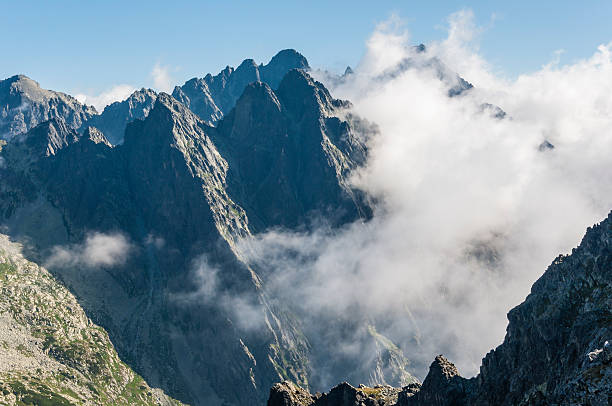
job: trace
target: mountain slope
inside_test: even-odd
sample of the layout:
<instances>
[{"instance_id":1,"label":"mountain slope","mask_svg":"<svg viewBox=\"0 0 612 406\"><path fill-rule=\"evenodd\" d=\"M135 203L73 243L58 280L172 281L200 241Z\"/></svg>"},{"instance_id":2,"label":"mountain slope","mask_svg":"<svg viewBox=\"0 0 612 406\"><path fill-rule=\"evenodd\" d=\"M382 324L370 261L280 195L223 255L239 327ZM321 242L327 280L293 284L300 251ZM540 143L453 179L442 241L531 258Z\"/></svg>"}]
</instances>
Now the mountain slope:
<instances>
[{"instance_id":1,"label":"mountain slope","mask_svg":"<svg viewBox=\"0 0 612 406\"><path fill-rule=\"evenodd\" d=\"M0 82L0 139L11 139L30 130L37 125L52 118L62 118L70 128L76 129L82 126L84 122L96 114L95 107L82 105L74 98L63 93L42 89L37 82L23 75L17 75Z\"/></svg>"},{"instance_id":2,"label":"mountain slope","mask_svg":"<svg viewBox=\"0 0 612 406\"><path fill-rule=\"evenodd\" d=\"M407 406L517 405L608 405L612 396L612 320L612 211L606 220L588 229L580 245L570 255L557 257L539 280L535 282L530 293L524 302L509 312L507 333L503 343L484 358L479 375L471 379L462 378L454 365L442 356L436 357L422 385L408 385L398 392L397 400L389 399L369 404ZM354 398L329 396L339 389L335 387L330 394L317 397L294 385L284 383L272 387L268 406L304 406L308 405L349 406L363 404Z\"/></svg>"},{"instance_id":3,"label":"mountain slope","mask_svg":"<svg viewBox=\"0 0 612 406\"><path fill-rule=\"evenodd\" d=\"M65 405L73 404L102 405L171 405L180 403L168 397L160 389L151 389L145 381L120 360L105 331L91 322L86 316L74 296L58 283L46 270L23 258L19 246L9 241L8 237L0 235L0 344L0 404L42 404Z\"/></svg>"}]
</instances>

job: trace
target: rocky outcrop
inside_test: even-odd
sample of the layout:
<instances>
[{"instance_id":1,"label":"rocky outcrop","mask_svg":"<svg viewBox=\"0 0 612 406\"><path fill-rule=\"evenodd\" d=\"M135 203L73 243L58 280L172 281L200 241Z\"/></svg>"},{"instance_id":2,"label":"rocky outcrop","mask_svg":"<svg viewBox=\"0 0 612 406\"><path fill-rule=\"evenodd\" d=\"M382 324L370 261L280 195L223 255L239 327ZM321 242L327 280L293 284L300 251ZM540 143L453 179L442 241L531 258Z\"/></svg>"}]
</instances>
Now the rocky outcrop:
<instances>
[{"instance_id":1,"label":"rocky outcrop","mask_svg":"<svg viewBox=\"0 0 612 406\"><path fill-rule=\"evenodd\" d=\"M440 355L435 358L423 383L417 392L413 388L409 388L412 396L408 396L407 390L402 390L402 396L397 405L420 405L443 406L460 405L465 403L470 384L469 381L459 376L457 368L443 356Z\"/></svg>"},{"instance_id":2,"label":"rocky outcrop","mask_svg":"<svg viewBox=\"0 0 612 406\"><path fill-rule=\"evenodd\" d=\"M292 49L286 49L277 53L270 61L267 65L260 65L259 69L261 76L260 80L268 84L273 89L277 89L281 81L290 70L294 69L309 70L310 68L309 64L306 58L298 52Z\"/></svg>"},{"instance_id":3,"label":"rocky outcrop","mask_svg":"<svg viewBox=\"0 0 612 406\"><path fill-rule=\"evenodd\" d=\"M124 134L127 124L137 119L143 120L153 108L157 97L157 93L150 89L143 88L132 93L126 100L115 102L105 107L103 112L99 115L94 116L89 119L83 127L92 126L100 130L105 136L111 144L115 145L123 143Z\"/></svg>"},{"instance_id":4,"label":"rocky outcrop","mask_svg":"<svg viewBox=\"0 0 612 406\"><path fill-rule=\"evenodd\" d=\"M396 406L520 405L608 405L612 395L612 211L607 219L589 229L578 247L569 255L556 258L540 279L534 285L526 300L508 313L509 324L504 342L484 358L479 375L471 379L462 378L454 365L442 356L436 357L422 385L410 384L398 392ZM272 388L269 405L273 406L318 404L317 397L288 384L278 384ZM345 405L347 397L323 404L331 406Z\"/></svg>"},{"instance_id":5,"label":"rocky outcrop","mask_svg":"<svg viewBox=\"0 0 612 406\"><path fill-rule=\"evenodd\" d=\"M7 236L0 236L0 404L105 405L127 404L134 405L176 405L180 403L168 397L160 389L153 389L138 375L122 362L110 341L107 332L88 319L74 296L54 279L45 269L27 260L21 255L19 246L10 242Z\"/></svg>"},{"instance_id":6,"label":"rocky outcrop","mask_svg":"<svg viewBox=\"0 0 612 406\"><path fill-rule=\"evenodd\" d=\"M175 98L185 105L208 124L214 124L218 121L233 108L247 86L254 82L266 82L271 88L276 89L287 72L293 69L309 69L307 59L293 49L285 49L274 56L268 64L257 65L253 59L246 59L235 69L228 66L216 76L209 74L202 79L194 78L186 82L183 86L175 88L172 94Z\"/></svg>"},{"instance_id":7,"label":"rocky outcrop","mask_svg":"<svg viewBox=\"0 0 612 406\"><path fill-rule=\"evenodd\" d=\"M74 98L63 93L42 89L37 82L23 75L17 75L0 82L0 139L9 140L19 135L24 134L41 123L54 118L62 119L70 129L78 129L89 119L97 113L94 107L82 105Z\"/></svg>"},{"instance_id":8,"label":"rocky outcrop","mask_svg":"<svg viewBox=\"0 0 612 406\"><path fill-rule=\"evenodd\" d=\"M391 406L396 404L397 402L400 389L389 386L382 386L368 387L361 385L356 388L345 382L338 385L325 394L318 393L313 395L291 382L286 381L272 386L267 406Z\"/></svg>"}]
</instances>

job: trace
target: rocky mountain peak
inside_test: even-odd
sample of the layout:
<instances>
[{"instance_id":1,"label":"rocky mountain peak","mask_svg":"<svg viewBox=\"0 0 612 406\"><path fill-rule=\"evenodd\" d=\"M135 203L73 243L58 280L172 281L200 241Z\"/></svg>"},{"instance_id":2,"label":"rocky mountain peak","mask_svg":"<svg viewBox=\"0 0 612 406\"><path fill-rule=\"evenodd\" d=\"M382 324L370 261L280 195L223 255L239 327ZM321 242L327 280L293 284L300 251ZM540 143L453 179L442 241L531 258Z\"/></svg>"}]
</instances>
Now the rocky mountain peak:
<instances>
[{"instance_id":1,"label":"rocky mountain peak","mask_svg":"<svg viewBox=\"0 0 612 406\"><path fill-rule=\"evenodd\" d=\"M147 140L139 140L138 143L143 142L157 144L161 142L169 145L175 142L177 134L189 134L194 136L201 133L199 125L204 125L198 117L186 107L169 94L163 93L159 93L153 106L147 117L143 120L137 120L127 125L125 143L135 141L132 137L147 137ZM156 131L132 131L133 128L139 128L146 125L148 127L155 127Z\"/></svg>"},{"instance_id":2,"label":"rocky mountain peak","mask_svg":"<svg viewBox=\"0 0 612 406\"><path fill-rule=\"evenodd\" d=\"M310 67L306 58L301 54L294 49L285 49L278 52L270 61L267 66L272 67L282 66L287 68L291 66L294 68L309 69Z\"/></svg>"},{"instance_id":3,"label":"rocky mountain peak","mask_svg":"<svg viewBox=\"0 0 612 406\"><path fill-rule=\"evenodd\" d=\"M415 405L448 406L456 404L461 404L465 395L465 388L466 380L460 377L456 366L443 356L439 354L432 363L428 373L420 389L413 395L413 388L407 388L410 393L402 397L405 401L406 406Z\"/></svg>"},{"instance_id":4,"label":"rocky mountain peak","mask_svg":"<svg viewBox=\"0 0 612 406\"><path fill-rule=\"evenodd\" d=\"M12 94L22 94L29 98L33 100L41 100L45 98L48 94L40 87L39 83L26 76L22 74L12 76L4 81L5 83L0 82L0 86L4 85L9 87Z\"/></svg>"},{"instance_id":5,"label":"rocky mountain peak","mask_svg":"<svg viewBox=\"0 0 612 406\"><path fill-rule=\"evenodd\" d=\"M262 103L264 105L273 104L278 111L282 110L280 103L276 95L266 83L260 82L253 82L245 88L243 93L236 103L236 108L240 110L246 107L246 105L250 105ZM253 106L257 108L262 106Z\"/></svg>"},{"instance_id":6,"label":"rocky mountain peak","mask_svg":"<svg viewBox=\"0 0 612 406\"><path fill-rule=\"evenodd\" d=\"M277 93L289 110L300 116L306 113L311 113L323 115L329 115L335 108L346 107L351 104L347 102L333 99L328 91L321 83L316 81L307 73L303 70L299 69L293 69L285 75L278 88Z\"/></svg>"},{"instance_id":7,"label":"rocky mountain peak","mask_svg":"<svg viewBox=\"0 0 612 406\"><path fill-rule=\"evenodd\" d=\"M24 137L24 142L27 146L32 156L42 157L54 155L60 150L73 143L77 142L79 138L77 132L68 126L66 122L61 118L57 117L40 124L29 132L27 137Z\"/></svg>"},{"instance_id":8,"label":"rocky mountain peak","mask_svg":"<svg viewBox=\"0 0 612 406\"><path fill-rule=\"evenodd\" d=\"M248 85L234 108L219 124L217 130L211 133L215 143L229 162L228 186L230 194L246 211L254 229L263 229L273 226L292 227L305 224L311 216L325 216L333 224L341 223L342 219L359 217L368 210L363 209L365 205L344 180L344 176L363 159L365 148L351 133L350 125L334 116L334 110L343 103L333 99L323 85L315 81L304 70L291 70L276 91L264 82L255 82ZM282 201L282 210L278 209Z\"/></svg>"},{"instance_id":9,"label":"rocky mountain peak","mask_svg":"<svg viewBox=\"0 0 612 406\"><path fill-rule=\"evenodd\" d=\"M442 355L438 355L433 362L430 367L430 371L427 377L432 380L443 381L448 381L455 376L459 375L458 371L455 365L453 364L447 359ZM424 384L428 382L425 380Z\"/></svg>"},{"instance_id":10,"label":"rocky mountain peak","mask_svg":"<svg viewBox=\"0 0 612 406\"><path fill-rule=\"evenodd\" d=\"M111 144L115 145L123 143L124 134L127 124L137 119L144 119L152 109L157 97L157 93L151 89L143 88L134 92L126 99L122 101L118 101L106 106L102 114L94 116L83 126L93 126L101 130Z\"/></svg>"},{"instance_id":11,"label":"rocky mountain peak","mask_svg":"<svg viewBox=\"0 0 612 406\"><path fill-rule=\"evenodd\" d=\"M172 96L166 93L161 92L158 96L153 108L152 112L157 111L163 110L170 114L173 120L178 120L186 116L195 120L199 120L190 110Z\"/></svg>"},{"instance_id":12,"label":"rocky mountain peak","mask_svg":"<svg viewBox=\"0 0 612 406\"><path fill-rule=\"evenodd\" d=\"M26 133L40 123L59 116L73 129L78 129L84 122L97 113L93 106L85 106L69 95L44 89L35 81L24 75L16 75L0 82L0 138L9 140L18 135Z\"/></svg>"},{"instance_id":13,"label":"rocky mountain peak","mask_svg":"<svg viewBox=\"0 0 612 406\"><path fill-rule=\"evenodd\" d=\"M272 89L276 89L287 72L292 69L310 69L307 60L295 50L287 49L280 52L273 57L268 64L257 65L253 59L246 59L235 69L228 66L215 76L208 74L202 79L193 78L189 80L182 86L175 88L172 94L175 98L188 107L207 123L214 124L231 111L247 86L251 83L261 81L267 83Z\"/></svg>"},{"instance_id":14,"label":"rocky mountain peak","mask_svg":"<svg viewBox=\"0 0 612 406\"><path fill-rule=\"evenodd\" d=\"M286 49L280 51L272 58L268 64L261 67L262 76L262 80L266 82L274 89L278 87L282 79L287 72L292 69L300 69L309 70L310 67L306 58L294 49Z\"/></svg>"}]
</instances>

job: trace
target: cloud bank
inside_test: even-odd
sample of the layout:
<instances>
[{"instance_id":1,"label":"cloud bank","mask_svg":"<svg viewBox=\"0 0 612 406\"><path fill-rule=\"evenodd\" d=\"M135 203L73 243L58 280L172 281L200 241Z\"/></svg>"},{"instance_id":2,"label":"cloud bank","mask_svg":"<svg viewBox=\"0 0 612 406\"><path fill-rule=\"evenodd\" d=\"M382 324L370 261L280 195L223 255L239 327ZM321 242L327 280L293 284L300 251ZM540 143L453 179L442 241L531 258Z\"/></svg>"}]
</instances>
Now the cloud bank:
<instances>
[{"instance_id":1,"label":"cloud bank","mask_svg":"<svg viewBox=\"0 0 612 406\"><path fill-rule=\"evenodd\" d=\"M468 10L450 16L448 38L428 45L423 53L411 46L409 35L395 19L380 26L367 42L367 52L354 74L341 81L327 81L333 96L351 100L354 113L378 125L380 133L367 139L370 155L366 166L354 174L352 184L377 198L374 218L366 223L357 222L337 231L321 230L306 234L274 230L242 242L243 256L261 271L270 295L289 304L305 317L304 329L316 332L316 323L338 325L339 320L367 319L382 334L400 346L413 365L413 372L422 377L436 354L443 353L456 362L463 376L476 374L482 357L504 339L507 312L524 299L533 283L559 253L568 253L578 244L587 227L605 217L612 206L612 182L609 175L612 164L612 75L611 44L600 46L590 58L563 67L553 62L536 72L510 80L498 76L477 51L478 30ZM448 97L448 89L459 82L453 71L476 86L458 97ZM328 342L329 351L358 345L349 338L344 342ZM494 106L499 106L508 114L501 120Z\"/></svg>"},{"instance_id":2,"label":"cloud bank","mask_svg":"<svg viewBox=\"0 0 612 406\"><path fill-rule=\"evenodd\" d=\"M124 264L133 248L131 244L125 236L119 233L111 234L107 234L95 232L88 235L83 243L67 246L59 246L53 247L52 252L50 256L45 263L45 266L50 268L57 267L84 267L88 268L111 267Z\"/></svg>"}]
</instances>

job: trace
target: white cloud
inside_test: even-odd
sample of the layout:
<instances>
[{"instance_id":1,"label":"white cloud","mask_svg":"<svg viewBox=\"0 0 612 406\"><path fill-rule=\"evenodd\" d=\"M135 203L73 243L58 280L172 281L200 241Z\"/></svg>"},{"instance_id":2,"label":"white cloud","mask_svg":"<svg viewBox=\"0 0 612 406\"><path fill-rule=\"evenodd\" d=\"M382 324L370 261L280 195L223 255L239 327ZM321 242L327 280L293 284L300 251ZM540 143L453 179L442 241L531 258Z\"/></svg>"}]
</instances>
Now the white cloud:
<instances>
[{"instance_id":1,"label":"white cloud","mask_svg":"<svg viewBox=\"0 0 612 406\"><path fill-rule=\"evenodd\" d=\"M130 85L124 84L115 85L109 89L97 95L88 95L80 93L75 95L75 98L81 103L94 106L98 112L102 112L106 106L114 102L124 100L132 94L137 89Z\"/></svg>"},{"instance_id":2,"label":"white cloud","mask_svg":"<svg viewBox=\"0 0 612 406\"><path fill-rule=\"evenodd\" d=\"M446 353L466 375L476 374L482 357L504 339L507 311L524 299L533 283L559 253L567 253L578 244L587 227L604 218L612 206L612 184L609 173L612 162L612 72L611 45L601 45L592 57L564 67L553 63L513 81L499 78L477 51L471 12L462 12L451 16L448 39L430 45L424 54L412 51L405 31L390 31L387 24L371 36L363 62L349 79L331 89L333 96L352 100L355 113L377 124L381 132L369 141L370 154L366 167L354 175L353 183L379 200L372 222L352 224L336 232L319 230L309 234L273 231L242 242L243 255L261 271L270 295L291 304L305 320L304 329L326 322L333 326L340 320L374 319L377 330L400 345L422 377L436 353ZM435 57L476 86L461 97L447 97L449 82L440 78L430 59ZM509 114L503 121L482 112L483 102L498 105ZM545 139L556 147L543 153L537 149ZM356 343L326 343L331 350ZM413 60L399 72L398 64L408 56ZM396 75L382 75L395 69Z\"/></svg>"},{"instance_id":3,"label":"white cloud","mask_svg":"<svg viewBox=\"0 0 612 406\"><path fill-rule=\"evenodd\" d=\"M168 93L172 91L174 87L174 82L170 75L169 71L169 67L163 66L159 63L156 63L152 70L150 75L153 80L154 86L157 90Z\"/></svg>"},{"instance_id":4,"label":"white cloud","mask_svg":"<svg viewBox=\"0 0 612 406\"><path fill-rule=\"evenodd\" d=\"M202 255L193 262L191 272L191 277L197 288L193 292L173 294L172 299L184 305L199 304L216 307L224 310L238 327L244 330L253 330L263 327L265 320L265 309L257 295L241 294L227 290L225 284L221 282L219 277L220 271L218 267L210 263L206 255Z\"/></svg>"},{"instance_id":5,"label":"white cloud","mask_svg":"<svg viewBox=\"0 0 612 406\"><path fill-rule=\"evenodd\" d=\"M52 253L45 263L45 267L86 267L90 268L105 267L111 267L124 264L126 261L130 252L133 248L127 238L123 235L118 233L110 234L99 233L95 232L88 235L82 244L76 244L68 246L57 246L52 249Z\"/></svg>"}]
</instances>

